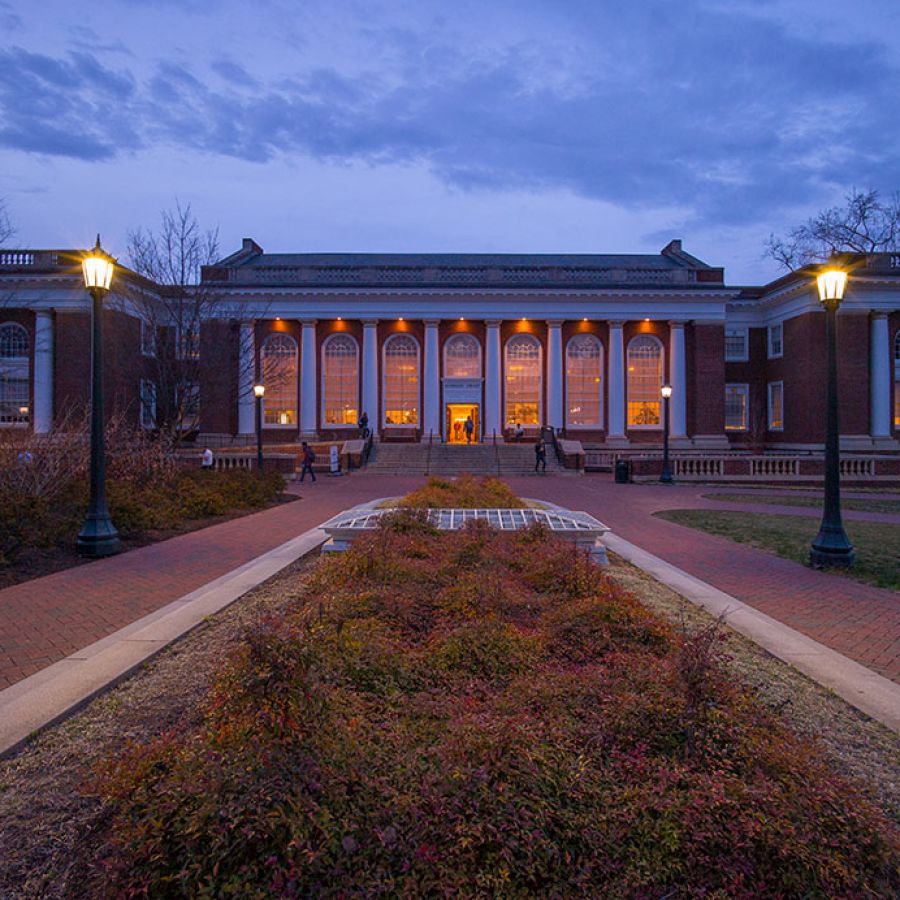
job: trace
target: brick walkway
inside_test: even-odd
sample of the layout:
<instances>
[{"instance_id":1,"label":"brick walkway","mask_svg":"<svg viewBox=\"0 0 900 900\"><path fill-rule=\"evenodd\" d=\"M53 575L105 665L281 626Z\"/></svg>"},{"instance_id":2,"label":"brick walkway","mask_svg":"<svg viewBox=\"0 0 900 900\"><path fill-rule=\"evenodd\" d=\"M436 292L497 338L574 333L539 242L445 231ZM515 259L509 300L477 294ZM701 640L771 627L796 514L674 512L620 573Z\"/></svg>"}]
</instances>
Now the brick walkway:
<instances>
[{"instance_id":1,"label":"brick walkway","mask_svg":"<svg viewBox=\"0 0 900 900\"><path fill-rule=\"evenodd\" d=\"M532 478L509 479L511 487L521 495L542 499L591 513L622 537L780 621L900 684L900 593L860 584L846 577L815 571L759 550L654 517L652 513L663 509L686 508L731 509L771 513L778 509L796 515L799 508L713 502L699 497L710 488L694 486L616 485L608 475L590 475L583 478L550 479ZM897 516L887 516L889 520L900 521ZM848 521L855 515L847 512Z\"/></svg>"},{"instance_id":2,"label":"brick walkway","mask_svg":"<svg viewBox=\"0 0 900 900\"><path fill-rule=\"evenodd\" d=\"M342 510L375 497L404 493L424 481L420 478L397 478L354 475L333 479L321 475L315 485L297 485L300 500L131 551L0 590L0 689L5 688L228 572L322 522Z\"/></svg>"},{"instance_id":3,"label":"brick walkway","mask_svg":"<svg viewBox=\"0 0 900 900\"><path fill-rule=\"evenodd\" d=\"M95 562L0 591L0 690L239 566L347 508L375 497L401 494L422 483L423 479L356 474L339 480L321 477L315 485L296 486L301 500L104 560ZM711 489L697 486L615 485L609 476L592 475L581 478L508 478L516 493L591 512L624 538L895 681L900 682L900 594L863 585L841 577L813 571L765 553L653 517L654 511L670 508L728 508L804 514L796 508L721 503L700 498Z\"/></svg>"}]
</instances>

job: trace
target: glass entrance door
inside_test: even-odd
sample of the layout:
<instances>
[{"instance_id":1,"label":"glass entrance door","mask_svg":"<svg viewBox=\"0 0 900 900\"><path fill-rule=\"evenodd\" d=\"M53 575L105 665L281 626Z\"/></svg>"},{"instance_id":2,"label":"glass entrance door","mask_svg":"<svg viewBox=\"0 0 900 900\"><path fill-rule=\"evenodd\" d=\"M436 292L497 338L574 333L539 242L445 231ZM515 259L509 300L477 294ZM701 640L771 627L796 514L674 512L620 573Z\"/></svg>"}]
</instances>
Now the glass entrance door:
<instances>
[{"instance_id":1,"label":"glass entrance door","mask_svg":"<svg viewBox=\"0 0 900 900\"><path fill-rule=\"evenodd\" d=\"M479 404L446 404L446 443L464 444L469 443L478 443L480 430ZM465 426L466 420L471 417L473 424L470 439L467 440L467 434Z\"/></svg>"}]
</instances>

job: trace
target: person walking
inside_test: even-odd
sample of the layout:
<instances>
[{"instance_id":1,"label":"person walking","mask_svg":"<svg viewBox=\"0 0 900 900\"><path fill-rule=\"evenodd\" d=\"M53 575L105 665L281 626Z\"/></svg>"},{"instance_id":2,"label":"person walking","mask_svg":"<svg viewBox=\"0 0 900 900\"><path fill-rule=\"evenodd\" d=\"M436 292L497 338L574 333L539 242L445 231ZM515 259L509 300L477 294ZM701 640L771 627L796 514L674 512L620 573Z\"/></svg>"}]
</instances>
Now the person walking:
<instances>
[{"instance_id":1,"label":"person walking","mask_svg":"<svg viewBox=\"0 0 900 900\"><path fill-rule=\"evenodd\" d=\"M466 440L467 444L471 444L474 428L474 422L470 413L466 418L464 426L466 436Z\"/></svg>"},{"instance_id":2,"label":"person walking","mask_svg":"<svg viewBox=\"0 0 900 900\"><path fill-rule=\"evenodd\" d=\"M212 450L208 447L206 447L201 458L201 468L205 470L212 470L214 461Z\"/></svg>"},{"instance_id":3,"label":"person walking","mask_svg":"<svg viewBox=\"0 0 900 900\"><path fill-rule=\"evenodd\" d=\"M315 461L315 453L305 440L302 444L302 455L303 459L301 469L300 482L303 482L306 473L309 472L312 482L317 481L313 468L313 464Z\"/></svg>"},{"instance_id":4,"label":"person walking","mask_svg":"<svg viewBox=\"0 0 900 900\"><path fill-rule=\"evenodd\" d=\"M361 438L365 440L368 436L368 427L369 419L366 411L364 411L361 416L358 422L358 426Z\"/></svg>"},{"instance_id":5,"label":"person walking","mask_svg":"<svg viewBox=\"0 0 900 900\"><path fill-rule=\"evenodd\" d=\"M535 465L535 473L538 473L540 466L542 474L546 472L546 446L542 438L539 437L535 445L535 456L536 460Z\"/></svg>"}]
</instances>

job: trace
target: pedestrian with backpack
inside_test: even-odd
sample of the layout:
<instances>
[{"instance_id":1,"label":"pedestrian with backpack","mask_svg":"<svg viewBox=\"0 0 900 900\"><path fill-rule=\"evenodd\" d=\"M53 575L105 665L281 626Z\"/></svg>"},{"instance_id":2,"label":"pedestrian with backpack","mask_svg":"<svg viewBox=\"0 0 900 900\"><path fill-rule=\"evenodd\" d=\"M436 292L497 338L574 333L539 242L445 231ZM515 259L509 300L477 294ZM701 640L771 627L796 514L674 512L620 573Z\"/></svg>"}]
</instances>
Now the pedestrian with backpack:
<instances>
[{"instance_id":1,"label":"pedestrian with backpack","mask_svg":"<svg viewBox=\"0 0 900 900\"><path fill-rule=\"evenodd\" d=\"M305 440L302 444L302 457L303 459L301 469L300 482L303 482L306 473L309 472L312 482L317 481L313 468L313 464L316 458L313 450Z\"/></svg>"}]
</instances>

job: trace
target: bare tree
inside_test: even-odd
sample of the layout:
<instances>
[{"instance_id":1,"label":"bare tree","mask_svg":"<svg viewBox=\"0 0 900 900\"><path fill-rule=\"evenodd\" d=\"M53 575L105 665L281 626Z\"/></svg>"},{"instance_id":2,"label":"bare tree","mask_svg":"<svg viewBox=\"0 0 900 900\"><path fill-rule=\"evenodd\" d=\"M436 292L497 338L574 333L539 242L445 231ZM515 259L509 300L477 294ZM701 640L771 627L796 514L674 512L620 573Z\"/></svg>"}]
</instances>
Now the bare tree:
<instances>
[{"instance_id":1,"label":"bare tree","mask_svg":"<svg viewBox=\"0 0 900 900\"><path fill-rule=\"evenodd\" d=\"M812 263L823 261L835 252L853 252L860 253L893 252L900 249L900 192L895 192L888 201L882 202L876 189L861 191L854 188L848 193L843 207L837 206L824 210L803 224L795 227L784 236L771 234L766 244L766 254L788 270L793 270Z\"/></svg>"},{"instance_id":2,"label":"bare tree","mask_svg":"<svg viewBox=\"0 0 900 900\"><path fill-rule=\"evenodd\" d=\"M130 267L153 285L131 284L126 292L127 299L137 307L142 319L142 350L154 360L159 409L157 425L169 431L176 440L196 428L199 416L200 332L203 320L210 317L212 297L201 281L201 267L214 263L219 256L218 229L202 230L189 204L183 205L177 200L174 209L162 211L159 230L139 228L128 233L127 254Z\"/></svg>"},{"instance_id":3,"label":"bare tree","mask_svg":"<svg viewBox=\"0 0 900 900\"><path fill-rule=\"evenodd\" d=\"M8 208L6 200L0 197L0 246L3 246L16 232L8 213Z\"/></svg>"}]
</instances>

